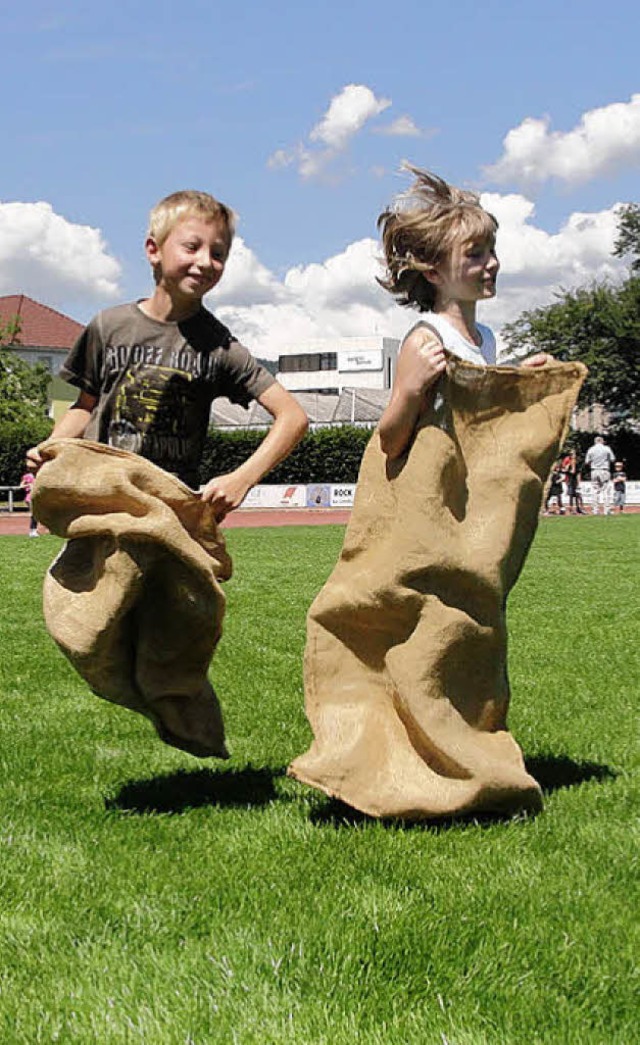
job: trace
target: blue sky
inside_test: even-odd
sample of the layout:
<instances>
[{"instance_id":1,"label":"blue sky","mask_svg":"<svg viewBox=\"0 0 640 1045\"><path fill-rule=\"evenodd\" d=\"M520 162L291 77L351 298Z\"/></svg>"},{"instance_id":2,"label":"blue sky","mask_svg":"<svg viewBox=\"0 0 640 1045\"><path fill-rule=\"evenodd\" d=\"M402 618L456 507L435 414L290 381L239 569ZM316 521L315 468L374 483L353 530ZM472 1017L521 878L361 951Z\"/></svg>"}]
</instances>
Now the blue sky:
<instances>
[{"instance_id":1,"label":"blue sky","mask_svg":"<svg viewBox=\"0 0 640 1045\"><path fill-rule=\"evenodd\" d=\"M498 245L503 265L498 296L481 317L497 326L552 296L554 289L622 273L611 257L617 203L639 199L640 139L640 78L637 56L640 23L637 2L592 0L431 3L327 0L321 5L260 0L232 3L49 3L27 0L0 17L3 58L0 188L0 294L24 292L84 322L99 308L147 294L151 282L142 250L147 212L157 199L178 188L204 188L234 207L240 217L238 242L222 283L208 303L258 355L274 355L310 337L379 333L400 335L414 320L376 286L376 215L408 182L398 171L404 158L483 193L502 224Z\"/></svg>"}]
</instances>

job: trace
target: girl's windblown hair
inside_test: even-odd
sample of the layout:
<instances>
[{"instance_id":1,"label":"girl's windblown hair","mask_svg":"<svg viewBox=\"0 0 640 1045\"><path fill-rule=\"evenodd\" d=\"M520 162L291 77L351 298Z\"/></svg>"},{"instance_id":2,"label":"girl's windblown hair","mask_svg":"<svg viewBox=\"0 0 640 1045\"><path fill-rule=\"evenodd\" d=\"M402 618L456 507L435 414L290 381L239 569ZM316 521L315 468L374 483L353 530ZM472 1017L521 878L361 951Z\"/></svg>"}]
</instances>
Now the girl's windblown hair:
<instances>
[{"instance_id":1,"label":"girl's windblown hair","mask_svg":"<svg viewBox=\"0 0 640 1045\"><path fill-rule=\"evenodd\" d=\"M482 208L478 194L453 187L436 175L409 164L402 165L416 177L408 190L397 198L378 218L377 224L381 232L387 274L377 281L398 299L399 304L414 307L421 311L428 311L435 304L435 286L424 277L450 255L455 245L471 241L494 243L498 224L495 218Z\"/></svg>"}]
</instances>

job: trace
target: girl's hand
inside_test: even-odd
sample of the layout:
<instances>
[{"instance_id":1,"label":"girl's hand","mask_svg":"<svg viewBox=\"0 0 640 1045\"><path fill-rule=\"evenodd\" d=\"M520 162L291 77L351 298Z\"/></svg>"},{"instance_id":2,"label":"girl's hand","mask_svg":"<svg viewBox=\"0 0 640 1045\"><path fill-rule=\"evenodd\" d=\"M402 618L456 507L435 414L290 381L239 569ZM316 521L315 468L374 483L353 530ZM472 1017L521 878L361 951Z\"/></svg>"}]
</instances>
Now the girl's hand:
<instances>
[{"instance_id":1,"label":"girl's hand","mask_svg":"<svg viewBox=\"0 0 640 1045\"><path fill-rule=\"evenodd\" d=\"M446 358L442 344L433 333L425 329L417 328L405 340L399 353L394 387L400 393L410 399L421 398L428 389L446 369Z\"/></svg>"},{"instance_id":2,"label":"girl's hand","mask_svg":"<svg viewBox=\"0 0 640 1045\"><path fill-rule=\"evenodd\" d=\"M405 451L411 440L420 414L425 405L426 393L446 368L446 358L441 342L432 331L417 327L404 341L399 354L395 378L390 401L382 415L378 428L381 448L390 461L397 458Z\"/></svg>"},{"instance_id":3,"label":"girl's hand","mask_svg":"<svg viewBox=\"0 0 640 1045\"><path fill-rule=\"evenodd\" d=\"M524 360L521 365L524 367L540 367L555 362L554 357L547 353L542 352L534 355Z\"/></svg>"}]
</instances>

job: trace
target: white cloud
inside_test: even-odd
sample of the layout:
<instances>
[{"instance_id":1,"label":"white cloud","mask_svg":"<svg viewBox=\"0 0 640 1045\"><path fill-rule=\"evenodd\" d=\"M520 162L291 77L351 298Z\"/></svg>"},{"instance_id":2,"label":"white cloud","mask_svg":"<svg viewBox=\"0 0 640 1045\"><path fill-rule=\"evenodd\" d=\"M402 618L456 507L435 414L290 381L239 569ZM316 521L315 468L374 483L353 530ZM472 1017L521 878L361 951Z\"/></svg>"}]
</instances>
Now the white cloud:
<instances>
[{"instance_id":1,"label":"white cloud","mask_svg":"<svg viewBox=\"0 0 640 1045\"><path fill-rule=\"evenodd\" d=\"M389 99L377 99L371 89L364 85L349 84L337 95L332 98L328 109L321 121L313 128L309 136L311 141L317 141L336 151L344 149L350 138L362 128L367 120L378 115L392 104Z\"/></svg>"},{"instance_id":2,"label":"white cloud","mask_svg":"<svg viewBox=\"0 0 640 1045\"><path fill-rule=\"evenodd\" d=\"M240 340L244 341L256 355L272 359L287 351L293 351L300 342L308 339L336 336L357 336L377 332L381 334L399 336L411 321L376 282L374 277L381 272L378 262L378 244L372 239L363 239L347 246L344 251L321 262L296 266L288 270L270 302L265 300L247 306L220 295L225 281L211 294L211 306Z\"/></svg>"},{"instance_id":3,"label":"white cloud","mask_svg":"<svg viewBox=\"0 0 640 1045\"><path fill-rule=\"evenodd\" d=\"M502 195L488 193L482 195L482 203L499 221L497 248L501 266L496 299L482 307L482 316L489 324L498 328L515 319L522 311L549 303L556 292L599 280L617 280L624 271L624 265L611 255L617 232L616 205L606 210L590 213L574 212L556 233L550 233L534 225L535 205L521 194Z\"/></svg>"},{"instance_id":4,"label":"white cloud","mask_svg":"<svg viewBox=\"0 0 640 1045\"><path fill-rule=\"evenodd\" d=\"M267 159L267 166L271 169L279 169L287 166L291 164L295 157L295 150L278 149Z\"/></svg>"},{"instance_id":5,"label":"white cloud","mask_svg":"<svg viewBox=\"0 0 640 1045\"><path fill-rule=\"evenodd\" d=\"M223 321L256 355L271 358L296 349L308 339L338 336L360 336L372 334L401 337L419 317L415 311L398 307L390 295L377 284L375 277L381 274L379 263L380 248L376 241L369 238L350 243L344 250L320 263L302 264L289 269L281 281L266 269L246 246L237 254L235 274L230 270L211 297L211 306ZM596 213L573 213L557 232L550 233L535 225L535 205L522 195L485 194L481 201L499 220L498 250L502 264L497 299L481 307L480 319L498 330L505 323L513 320L524 310L551 302L554 292L604 278L617 279L624 271L624 266L610 255L616 234L616 207ZM234 279L224 288L230 274Z\"/></svg>"},{"instance_id":6,"label":"white cloud","mask_svg":"<svg viewBox=\"0 0 640 1045\"><path fill-rule=\"evenodd\" d=\"M225 269L223 280L216 292L216 301L221 305L231 302L236 306L240 306L244 308L263 303L272 303L281 300L285 292L275 277L258 259L253 251L247 246L242 237L236 236Z\"/></svg>"},{"instance_id":7,"label":"white cloud","mask_svg":"<svg viewBox=\"0 0 640 1045\"><path fill-rule=\"evenodd\" d=\"M380 272L378 261L379 249L375 239L364 239L350 244L342 253L331 257L321 264L314 263L304 266L297 266L287 272L284 282L289 291L311 308L337 310L348 308L353 304L369 304L376 308L387 297L374 279Z\"/></svg>"},{"instance_id":8,"label":"white cloud","mask_svg":"<svg viewBox=\"0 0 640 1045\"><path fill-rule=\"evenodd\" d=\"M300 143L288 149L279 149L270 156L267 162L270 169L277 169L296 163L300 174L305 179L321 175L333 160L346 149L350 141L364 126L371 119L377 116L391 105L390 99L377 98L371 88L361 84L349 84L333 97L323 117L311 130L308 137L309 144Z\"/></svg>"},{"instance_id":9,"label":"white cloud","mask_svg":"<svg viewBox=\"0 0 640 1045\"><path fill-rule=\"evenodd\" d=\"M120 264L108 252L99 229L74 224L54 212L52 206L45 202L9 202L0 204L0 293L24 293L57 306L70 301L90 303L114 299L119 295Z\"/></svg>"},{"instance_id":10,"label":"white cloud","mask_svg":"<svg viewBox=\"0 0 640 1045\"><path fill-rule=\"evenodd\" d=\"M508 132L503 142L504 150L498 161L484 170L485 175L494 182L501 184L510 182L532 184L553 178L569 183L577 184L640 163L640 94L633 94L628 102L616 103L585 112L576 127L568 132L550 131L550 118L537 119L530 117Z\"/></svg>"},{"instance_id":11,"label":"white cloud","mask_svg":"<svg viewBox=\"0 0 640 1045\"><path fill-rule=\"evenodd\" d=\"M402 336L417 319L415 311L400 308L375 281L380 272L378 243L370 238L355 241L324 261L294 266L280 279L261 262L241 237L237 238L221 285L210 295L210 305L226 325L258 355L274 358L282 352L295 350L301 341L319 337L368 335ZM480 318L498 329L525 310L551 301L555 291L606 278L617 279L625 270L621 262L610 255L616 235L616 206L596 213L573 213L556 232L547 232L535 224L535 207L524 195L485 194L481 201L499 220L498 250L502 264L496 300L482 306ZM58 307L70 300L102 304L119 298L119 264L107 251L99 230L73 224L53 212L50 204L0 204L0 293L25 293Z\"/></svg>"},{"instance_id":12,"label":"white cloud","mask_svg":"<svg viewBox=\"0 0 640 1045\"><path fill-rule=\"evenodd\" d=\"M377 133L388 136L411 137L421 137L424 133L415 123L413 119L407 115L402 115L387 125L377 128Z\"/></svg>"}]
</instances>

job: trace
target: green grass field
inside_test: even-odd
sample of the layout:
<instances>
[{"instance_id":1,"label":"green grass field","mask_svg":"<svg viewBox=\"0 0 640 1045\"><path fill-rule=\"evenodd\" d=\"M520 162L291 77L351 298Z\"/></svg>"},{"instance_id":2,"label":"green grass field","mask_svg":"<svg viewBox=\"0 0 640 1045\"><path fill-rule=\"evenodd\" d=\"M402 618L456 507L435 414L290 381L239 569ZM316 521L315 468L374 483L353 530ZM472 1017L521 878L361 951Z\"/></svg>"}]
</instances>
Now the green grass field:
<instances>
[{"instance_id":1,"label":"green grass field","mask_svg":"<svg viewBox=\"0 0 640 1045\"><path fill-rule=\"evenodd\" d=\"M336 560L344 531L335 526L231 531L228 536L237 575L228 583L228 623L211 672L225 712L231 763L201 762L161 744L147 721L92 696L48 638L40 614L40 580L61 543L56 539L0 538L1 620L0 812L0 1042L5 1043L144 1043L148 1045L205 1045L209 1043L327 1045L550 1043L631 1043L638 1040L638 744L638 597L640 516L615 518L544 520L510 605L511 727L545 792L545 811L536 819L405 826L370 821L285 777L287 762L307 747L310 735L303 712L301 669L305 611Z\"/></svg>"}]
</instances>

